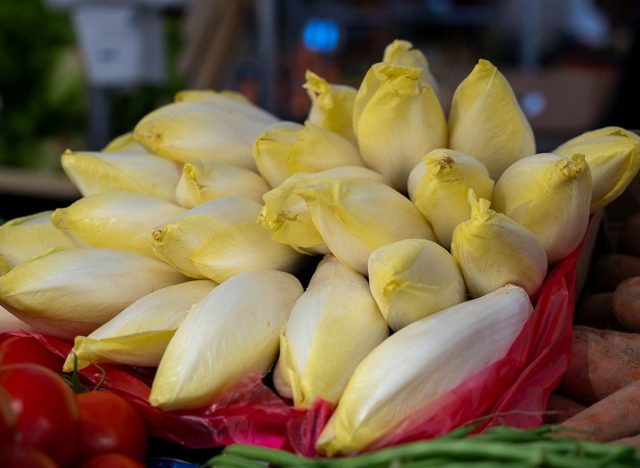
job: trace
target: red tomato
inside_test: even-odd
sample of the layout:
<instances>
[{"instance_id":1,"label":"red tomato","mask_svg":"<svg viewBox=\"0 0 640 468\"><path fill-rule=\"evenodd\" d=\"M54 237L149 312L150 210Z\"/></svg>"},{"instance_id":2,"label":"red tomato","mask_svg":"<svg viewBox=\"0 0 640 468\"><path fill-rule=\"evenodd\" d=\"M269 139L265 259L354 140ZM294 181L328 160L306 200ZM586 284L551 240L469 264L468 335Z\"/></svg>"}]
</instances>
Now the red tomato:
<instances>
[{"instance_id":1,"label":"red tomato","mask_svg":"<svg viewBox=\"0 0 640 468\"><path fill-rule=\"evenodd\" d=\"M144 468L144 465L136 460L125 455L117 453L104 453L106 454L101 454L87 460L82 466L82 468Z\"/></svg>"},{"instance_id":2,"label":"red tomato","mask_svg":"<svg viewBox=\"0 0 640 468\"><path fill-rule=\"evenodd\" d=\"M86 459L102 453L120 453L141 461L145 457L147 445L147 435L144 420L126 400L115 393L103 390L99 390L76 395L80 412L82 448L82 458Z\"/></svg>"},{"instance_id":3,"label":"red tomato","mask_svg":"<svg viewBox=\"0 0 640 468\"><path fill-rule=\"evenodd\" d=\"M5 365L27 363L39 364L52 370L57 373L62 373L63 359L51 352L41 343L36 339L32 337L14 336L3 341L0 345L0 365Z\"/></svg>"},{"instance_id":4,"label":"red tomato","mask_svg":"<svg viewBox=\"0 0 640 468\"><path fill-rule=\"evenodd\" d=\"M24 447L20 445L16 445L12 450L10 460L5 466L9 468L57 468L55 463L47 456L44 453L37 450Z\"/></svg>"},{"instance_id":5,"label":"red tomato","mask_svg":"<svg viewBox=\"0 0 640 468\"><path fill-rule=\"evenodd\" d=\"M17 428L20 435L20 444L27 448L37 449L50 456L57 465L64 466L72 462L78 453L79 443L79 412L75 396L66 382L59 376L45 367L33 364L15 364L0 368L0 385L10 396L12 409L17 418Z\"/></svg>"}]
</instances>

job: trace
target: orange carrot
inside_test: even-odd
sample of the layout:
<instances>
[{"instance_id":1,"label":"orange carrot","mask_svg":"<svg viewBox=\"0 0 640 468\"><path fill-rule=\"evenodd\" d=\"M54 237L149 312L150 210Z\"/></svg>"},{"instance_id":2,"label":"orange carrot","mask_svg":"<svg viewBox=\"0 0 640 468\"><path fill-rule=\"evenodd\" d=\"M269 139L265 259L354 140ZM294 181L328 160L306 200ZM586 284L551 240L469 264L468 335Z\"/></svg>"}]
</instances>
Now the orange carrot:
<instances>
[{"instance_id":1,"label":"orange carrot","mask_svg":"<svg viewBox=\"0 0 640 468\"><path fill-rule=\"evenodd\" d=\"M559 393L571 398L580 403L590 405L617 391L630 383L640 379L640 364L617 350L610 344L603 339L596 335L577 328L574 332L572 344L572 352L567 371L559 386Z\"/></svg>"},{"instance_id":2,"label":"orange carrot","mask_svg":"<svg viewBox=\"0 0 640 468\"><path fill-rule=\"evenodd\" d=\"M605 442L631 436L640 433L640 382L633 382L563 422L560 426L577 429L582 432L570 433L571 437L579 439Z\"/></svg>"},{"instance_id":3,"label":"orange carrot","mask_svg":"<svg viewBox=\"0 0 640 468\"><path fill-rule=\"evenodd\" d=\"M618 320L626 329L631 331L640 332L640 276L625 280L616 289L613 296L613 306L615 316Z\"/></svg>"},{"instance_id":4,"label":"orange carrot","mask_svg":"<svg viewBox=\"0 0 640 468\"><path fill-rule=\"evenodd\" d=\"M600 329L576 325L573 330L580 330L585 333L591 333L596 335L603 339L610 344L617 350L623 353L635 361L640 362L640 334L616 331L612 330L602 330Z\"/></svg>"},{"instance_id":5,"label":"orange carrot","mask_svg":"<svg viewBox=\"0 0 640 468\"><path fill-rule=\"evenodd\" d=\"M558 394L551 394L548 401L544 419L544 424L558 424L580 412L586 407L570 399Z\"/></svg>"}]
</instances>

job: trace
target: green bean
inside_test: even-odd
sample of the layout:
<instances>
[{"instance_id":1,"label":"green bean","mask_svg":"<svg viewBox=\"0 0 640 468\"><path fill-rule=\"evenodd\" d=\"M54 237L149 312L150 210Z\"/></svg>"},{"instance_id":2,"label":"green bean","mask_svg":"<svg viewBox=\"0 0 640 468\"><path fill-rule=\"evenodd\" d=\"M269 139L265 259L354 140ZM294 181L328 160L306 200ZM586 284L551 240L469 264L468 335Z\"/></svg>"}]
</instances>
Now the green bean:
<instances>
[{"instance_id":1,"label":"green bean","mask_svg":"<svg viewBox=\"0 0 640 468\"><path fill-rule=\"evenodd\" d=\"M206 467L225 468L264 468L266 465L262 463L248 459L244 457L226 454L221 454L210 459L205 465Z\"/></svg>"},{"instance_id":2,"label":"green bean","mask_svg":"<svg viewBox=\"0 0 640 468\"><path fill-rule=\"evenodd\" d=\"M462 439L469 436L474 429L474 426L464 426L455 429L444 435L439 437L438 440L445 440Z\"/></svg>"},{"instance_id":3,"label":"green bean","mask_svg":"<svg viewBox=\"0 0 640 468\"><path fill-rule=\"evenodd\" d=\"M270 463L285 466L310 466L315 463L314 459L298 456L283 450L274 449L250 445L237 444L231 445L225 448L224 453L231 455L236 455L256 460L263 460Z\"/></svg>"},{"instance_id":4,"label":"green bean","mask_svg":"<svg viewBox=\"0 0 640 468\"><path fill-rule=\"evenodd\" d=\"M523 442L540 440L540 438L551 438L553 432L556 431L558 426L543 426L524 430L520 429L503 426L493 426L483 433L478 435L472 436L474 439L489 440L499 440L507 442Z\"/></svg>"},{"instance_id":5,"label":"green bean","mask_svg":"<svg viewBox=\"0 0 640 468\"><path fill-rule=\"evenodd\" d=\"M407 461L398 461L397 466L401 466L402 468L418 466L427 468L430 467L435 467L439 468L446 465L451 462L451 459L447 457L431 457L429 458L415 459ZM379 465L387 467L392 466L392 464Z\"/></svg>"},{"instance_id":6,"label":"green bean","mask_svg":"<svg viewBox=\"0 0 640 468\"><path fill-rule=\"evenodd\" d=\"M450 461L437 465L431 465L440 468L531 468L531 465L524 463L485 461L464 461L466 462L458 461ZM402 465L402 468L420 468L425 466L421 461L417 461L414 463Z\"/></svg>"},{"instance_id":7,"label":"green bean","mask_svg":"<svg viewBox=\"0 0 640 468\"><path fill-rule=\"evenodd\" d=\"M536 451L526 450L521 447L505 443L488 443L476 442L471 439L456 441L437 441L422 443L415 443L360 456L335 460L334 467L352 468L369 466L373 464L388 462L394 458L440 456L453 456L458 459L481 459L486 458L505 461L527 462L540 456Z\"/></svg>"}]
</instances>

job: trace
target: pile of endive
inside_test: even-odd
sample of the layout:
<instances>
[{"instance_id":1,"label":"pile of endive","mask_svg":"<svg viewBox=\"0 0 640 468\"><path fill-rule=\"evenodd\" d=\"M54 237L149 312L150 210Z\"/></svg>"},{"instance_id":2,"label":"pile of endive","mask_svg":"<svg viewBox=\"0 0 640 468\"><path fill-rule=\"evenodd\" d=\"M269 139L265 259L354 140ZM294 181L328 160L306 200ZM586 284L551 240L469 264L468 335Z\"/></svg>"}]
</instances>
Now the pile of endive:
<instances>
[{"instance_id":1,"label":"pile of endive","mask_svg":"<svg viewBox=\"0 0 640 468\"><path fill-rule=\"evenodd\" d=\"M146 115L129 134L119 137L100 152L64 152L60 164L84 197L67 207L9 221L0 227L0 295L3 328L22 327L73 341L79 367L105 362L158 367L149 403L165 410L200 408L212 404L249 372L272 373L277 391L302 408L321 398L338 406L317 443L321 454L360 452L409 415L504 356L532 311L532 302L550 267L576 248L584 236L590 215L620 195L640 168L640 137L621 128L608 127L580 135L547 154L537 154L533 133L506 78L489 62L481 59L455 91L447 121L426 58L408 42L396 40L387 47L381 62L370 67L358 89L331 84L309 71L305 85L313 104L305 124L281 121L233 92L181 91L173 102Z\"/></svg>"}]
</instances>

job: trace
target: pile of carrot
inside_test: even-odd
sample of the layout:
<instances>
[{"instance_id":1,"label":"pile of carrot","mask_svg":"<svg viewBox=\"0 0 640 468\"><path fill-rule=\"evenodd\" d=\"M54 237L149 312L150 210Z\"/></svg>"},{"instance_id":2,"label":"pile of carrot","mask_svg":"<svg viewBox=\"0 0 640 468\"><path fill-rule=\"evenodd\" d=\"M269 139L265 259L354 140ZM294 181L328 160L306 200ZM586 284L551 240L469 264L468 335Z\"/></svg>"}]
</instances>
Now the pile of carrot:
<instances>
[{"instance_id":1,"label":"pile of carrot","mask_svg":"<svg viewBox=\"0 0 640 468\"><path fill-rule=\"evenodd\" d=\"M616 243L616 253L603 255L595 262L591 272L590 288L593 292L586 295L576 313L576 324L573 329L572 353L567 372L556 391L549 400L545 422L579 430L574 436L585 440L607 442L640 447L640 212L630 218L625 224Z\"/></svg>"}]
</instances>

